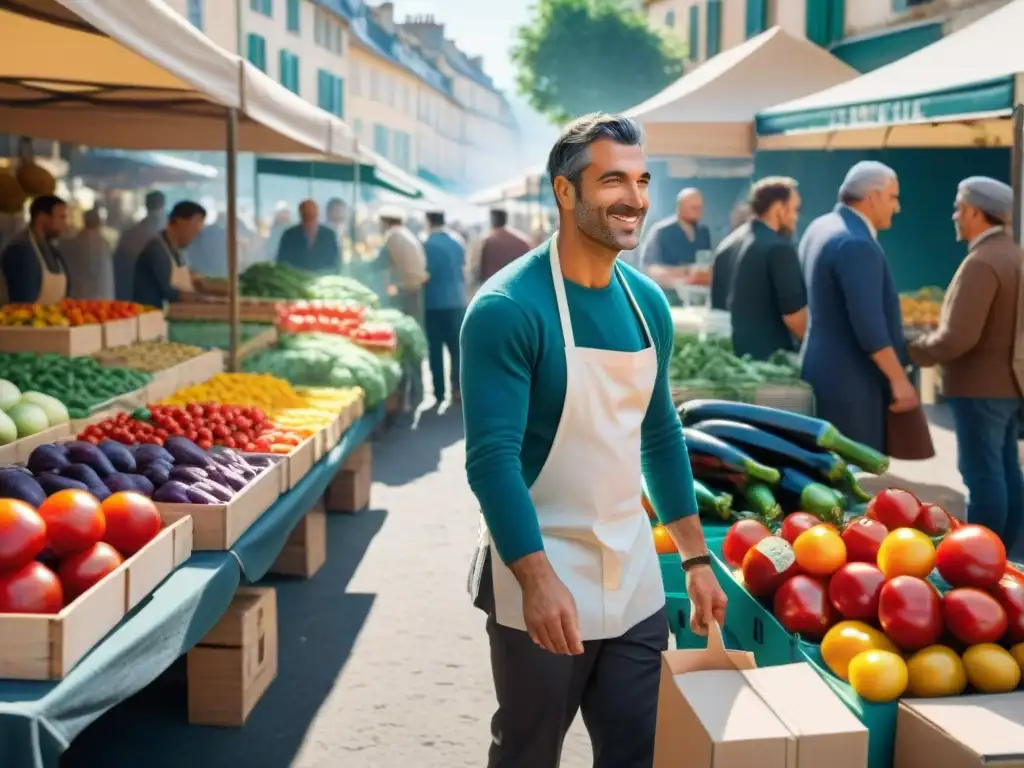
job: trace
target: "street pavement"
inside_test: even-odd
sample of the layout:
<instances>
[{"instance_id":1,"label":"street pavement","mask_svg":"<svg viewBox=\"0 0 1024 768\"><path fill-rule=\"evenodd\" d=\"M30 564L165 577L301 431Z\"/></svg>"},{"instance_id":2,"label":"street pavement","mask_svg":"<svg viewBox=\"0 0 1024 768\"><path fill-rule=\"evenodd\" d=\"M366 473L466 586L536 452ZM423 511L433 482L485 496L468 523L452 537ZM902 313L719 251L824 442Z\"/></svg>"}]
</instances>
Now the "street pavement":
<instances>
[{"instance_id":1,"label":"street pavement","mask_svg":"<svg viewBox=\"0 0 1024 768\"><path fill-rule=\"evenodd\" d=\"M168 768L192 765L208 768L456 768L485 766L494 701L483 616L470 606L465 590L468 560L476 539L478 512L465 482L461 416L457 409L441 414L426 411L414 426L404 420L375 442L372 509L353 516L330 516L328 532L329 561L312 580L267 580L278 588L280 650L279 675L242 730L187 726L183 666L179 663L154 685L99 720L73 744L62 765L66 768ZM888 476L869 479L871 488L901 485L962 515L963 491L955 465L955 443L941 408L931 413L938 457L927 462L894 462ZM589 743L578 718L566 743L562 768L583 768L592 764Z\"/></svg>"}]
</instances>

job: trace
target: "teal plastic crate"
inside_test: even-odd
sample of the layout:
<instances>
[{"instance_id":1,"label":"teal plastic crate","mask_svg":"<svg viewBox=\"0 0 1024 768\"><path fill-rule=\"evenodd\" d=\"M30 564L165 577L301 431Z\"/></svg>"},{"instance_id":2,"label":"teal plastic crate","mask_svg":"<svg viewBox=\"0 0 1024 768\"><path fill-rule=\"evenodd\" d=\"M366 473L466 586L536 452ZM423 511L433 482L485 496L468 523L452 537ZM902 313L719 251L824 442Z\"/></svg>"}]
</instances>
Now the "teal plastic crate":
<instances>
[{"instance_id":1,"label":"teal plastic crate","mask_svg":"<svg viewBox=\"0 0 1024 768\"><path fill-rule=\"evenodd\" d=\"M675 649L680 650L702 650L707 648L707 638L696 635L689 629L690 615L690 601L688 595L684 593L675 593L667 592L666 597L666 610L668 617L670 633L675 636ZM727 650L743 650L737 638L727 629L723 627L723 640Z\"/></svg>"},{"instance_id":2,"label":"teal plastic crate","mask_svg":"<svg viewBox=\"0 0 1024 768\"><path fill-rule=\"evenodd\" d=\"M686 586L685 573L682 568L681 562L681 558L679 554L670 554L666 555L659 555L659 559L664 587L666 593L686 594Z\"/></svg>"},{"instance_id":3,"label":"teal plastic crate","mask_svg":"<svg viewBox=\"0 0 1024 768\"><path fill-rule=\"evenodd\" d=\"M754 654L757 665L763 667L793 663L797 659L796 640L775 618L769 607L749 594L741 582L722 558L721 540L708 542L712 557L712 565L728 600L726 627L738 640L742 649Z\"/></svg>"}]
</instances>

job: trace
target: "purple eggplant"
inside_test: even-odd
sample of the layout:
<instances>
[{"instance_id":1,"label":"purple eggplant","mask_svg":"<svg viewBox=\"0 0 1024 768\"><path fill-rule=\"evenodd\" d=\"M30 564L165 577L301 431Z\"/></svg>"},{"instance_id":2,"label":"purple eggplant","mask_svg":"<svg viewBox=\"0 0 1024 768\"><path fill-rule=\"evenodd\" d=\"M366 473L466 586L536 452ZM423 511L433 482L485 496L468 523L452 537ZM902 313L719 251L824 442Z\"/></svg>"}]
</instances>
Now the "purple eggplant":
<instances>
[{"instance_id":1,"label":"purple eggplant","mask_svg":"<svg viewBox=\"0 0 1024 768\"><path fill-rule=\"evenodd\" d=\"M211 505L215 505L224 503L209 492L196 486L186 488L186 493L189 503Z\"/></svg>"},{"instance_id":2,"label":"purple eggplant","mask_svg":"<svg viewBox=\"0 0 1024 768\"><path fill-rule=\"evenodd\" d=\"M196 466L177 465L171 468L169 475L171 480L177 480L187 484L197 483L208 478L207 471Z\"/></svg>"},{"instance_id":3,"label":"purple eggplant","mask_svg":"<svg viewBox=\"0 0 1024 768\"><path fill-rule=\"evenodd\" d=\"M166 439L165 448L174 458L175 465L188 465L200 467L204 467L210 459L209 455L194 442L184 437L176 436Z\"/></svg>"},{"instance_id":4,"label":"purple eggplant","mask_svg":"<svg viewBox=\"0 0 1024 768\"><path fill-rule=\"evenodd\" d=\"M166 482L156 489L152 498L155 502L167 503L186 504L191 503L189 496L189 487L178 481L171 480Z\"/></svg>"},{"instance_id":5,"label":"purple eggplant","mask_svg":"<svg viewBox=\"0 0 1024 768\"><path fill-rule=\"evenodd\" d=\"M38 446L31 452L26 463L27 468L34 474L41 474L46 472L62 470L71 463L68 458L66 444L52 443Z\"/></svg>"},{"instance_id":6,"label":"purple eggplant","mask_svg":"<svg viewBox=\"0 0 1024 768\"><path fill-rule=\"evenodd\" d=\"M196 483L192 488L203 491L214 497L220 502L224 503L229 502L233 498L234 494L230 489L213 481L207 480Z\"/></svg>"},{"instance_id":7,"label":"purple eggplant","mask_svg":"<svg viewBox=\"0 0 1024 768\"><path fill-rule=\"evenodd\" d=\"M68 444L68 459L73 464L84 464L93 469L98 476L102 478L115 472L115 468L108 457L94 444L83 441L73 441Z\"/></svg>"}]
</instances>

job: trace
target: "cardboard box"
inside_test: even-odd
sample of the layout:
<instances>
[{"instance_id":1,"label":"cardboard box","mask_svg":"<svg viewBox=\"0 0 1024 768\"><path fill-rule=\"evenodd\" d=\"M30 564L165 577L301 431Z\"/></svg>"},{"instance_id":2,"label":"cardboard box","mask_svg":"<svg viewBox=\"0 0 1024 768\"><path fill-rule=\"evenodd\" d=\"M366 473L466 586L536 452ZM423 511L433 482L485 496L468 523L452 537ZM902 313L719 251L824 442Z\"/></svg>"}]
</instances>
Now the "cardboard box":
<instances>
[{"instance_id":1,"label":"cardboard box","mask_svg":"<svg viewBox=\"0 0 1024 768\"><path fill-rule=\"evenodd\" d=\"M276 592L273 588L239 588L227 612L196 648L187 655L188 719L191 724L231 727L241 727L277 675L278 654Z\"/></svg>"},{"instance_id":2,"label":"cardboard box","mask_svg":"<svg viewBox=\"0 0 1024 768\"><path fill-rule=\"evenodd\" d=\"M306 513L293 530L280 554L269 570L274 574L296 576L309 579L323 566L327 559L326 524L326 514L322 498Z\"/></svg>"},{"instance_id":3,"label":"cardboard box","mask_svg":"<svg viewBox=\"0 0 1024 768\"><path fill-rule=\"evenodd\" d=\"M978 768L995 765L1001 768L1024 768L1024 691L998 695L974 695L935 699L905 699L899 703L893 768Z\"/></svg>"},{"instance_id":4,"label":"cardboard box","mask_svg":"<svg viewBox=\"0 0 1024 768\"><path fill-rule=\"evenodd\" d=\"M663 652L655 748L654 768L745 768L754 764L761 768L866 768L868 756L868 731L806 663L757 669L752 654L726 650L717 624L711 630L707 649Z\"/></svg>"},{"instance_id":5,"label":"cardboard box","mask_svg":"<svg viewBox=\"0 0 1024 768\"><path fill-rule=\"evenodd\" d=\"M191 556L192 548L192 520L186 517L164 529L151 541L114 571L55 615L31 614L0 614L0 679L41 680L59 680L64 678L122 619L175 569Z\"/></svg>"},{"instance_id":6,"label":"cardboard box","mask_svg":"<svg viewBox=\"0 0 1024 768\"><path fill-rule=\"evenodd\" d=\"M204 382L223 371L224 365L223 356L219 350L210 350L164 370L154 373L147 390L147 402L156 402L171 396L180 389Z\"/></svg>"},{"instance_id":7,"label":"cardboard box","mask_svg":"<svg viewBox=\"0 0 1024 768\"><path fill-rule=\"evenodd\" d=\"M138 327L137 334L139 341L147 341L167 338L167 323L162 311L148 311L139 315L137 319Z\"/></svg>"},{"instance_id":8,"label":"cardboard box","mask_svg":"<svg viewBox=\"0 0 1024 768\"><path fill-rule=\"evenodd\" d=\"M137 316L117 320L109 321L102 324L103 347L107 349L125 346L135 343L138 339L139 326Z\"/></svg>"},{"instance_id":9,"label":"cardboard box","mask_svg":"<svg viewBox=\"0 0 1024 768\"><path fill-rule=\"evenodd\" d=\"M99 324L82 325L84 326L43 328L27 327L5 327L0 330L0 352L32 352L43 353L50 352L68 356L91 355L103 349L103 327Z\"/></svg>"},{"instance_id":10,"label":"cardboard box","mask_svg":"<svg viewBox=\"0 0 1024 768\"><path fill-rule=\"evenodd\" d=\"M365 442L354 449L329 486L325 495L326 509L331 512L355 513L369 507L372 482L372 444Z\"/></svg>"}]
</instances>

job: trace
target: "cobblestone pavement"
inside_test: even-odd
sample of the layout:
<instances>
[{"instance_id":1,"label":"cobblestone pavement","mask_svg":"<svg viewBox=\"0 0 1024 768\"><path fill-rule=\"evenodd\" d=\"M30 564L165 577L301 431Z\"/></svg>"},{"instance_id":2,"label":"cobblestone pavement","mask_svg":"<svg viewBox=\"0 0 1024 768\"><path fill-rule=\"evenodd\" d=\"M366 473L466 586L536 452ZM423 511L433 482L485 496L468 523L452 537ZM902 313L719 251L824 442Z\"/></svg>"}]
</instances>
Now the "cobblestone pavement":
<instances>
[{"instance_id":1,"label":"cobblestone pavement","mask_svg":"<svg viewBox=\"0 0 1024 768\"><path fill-rule=\"evenodd\" d=\"M424 414L415 428L400 424L377 440L374 451L373 509L356 516L332 516L329 522L329 561L312 581L272 581L278 588L280 647L279 676L242 730L189 727L185 722L184 684L181 665L137 697L101 719L75 742L66 764L71 768L105 765L109 768L177 768L188 764L209 768L481 768L485 763L494 701L482 615L470 606L464 590L468 560L476 536L477 516L473 498L465 483L461 417L458 412ZM962 514L963 489L955 469L955 442L940 411L932 415L938 457L926 463L894 463L888 477L872 480L872 486L901 485ZM582 768L591 764L589 743L578 719L567 740L562 768Z\"/></svg>"}]
</instances>

